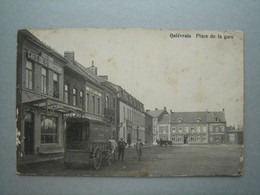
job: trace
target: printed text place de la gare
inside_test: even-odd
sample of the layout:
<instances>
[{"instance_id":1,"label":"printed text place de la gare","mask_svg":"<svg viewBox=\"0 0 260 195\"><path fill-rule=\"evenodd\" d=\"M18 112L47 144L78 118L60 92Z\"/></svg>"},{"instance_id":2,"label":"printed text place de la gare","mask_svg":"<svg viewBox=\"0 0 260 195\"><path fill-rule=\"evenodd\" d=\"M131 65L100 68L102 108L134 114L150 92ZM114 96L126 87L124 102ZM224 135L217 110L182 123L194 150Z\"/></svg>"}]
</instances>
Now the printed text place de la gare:
<instances>
[{"instance_id":1,"label":"printed text place de la gare","mask_svg":"<svg viewBox=\"0 0 260 195\"><path fill-rule=\"evenodd\" d=\"M193 37L200 39L209 39L207 38L214 39L226 39L224 40L229 39L233 39L235 38L231 35L227 35L213 34L205 34L195 33L197 34ZM192 35L187 33L188 34L183 33L185 34L179 33L170 33L170 38L192 38Z\"/></svg>"}]
</instances>

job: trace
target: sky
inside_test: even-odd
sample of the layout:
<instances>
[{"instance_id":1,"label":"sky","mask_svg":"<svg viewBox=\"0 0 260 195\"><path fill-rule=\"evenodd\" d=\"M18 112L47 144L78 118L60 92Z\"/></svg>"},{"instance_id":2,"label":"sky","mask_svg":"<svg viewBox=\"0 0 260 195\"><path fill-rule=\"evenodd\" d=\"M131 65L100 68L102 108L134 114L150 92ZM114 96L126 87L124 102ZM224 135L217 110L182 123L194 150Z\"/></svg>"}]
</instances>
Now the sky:
<instances>
[{"instance_id":1,"label":"sky","mask_svg":"<svg viewBox=\"0 0 260 195\"><path fill-rule=\"evenodd\" d=\"M156 108L161 109L165 106L168 111L178 112L201 111L220 111L225 110L225 114L227 125L238 125L243 126L243 107L244 101L243 74L243 34L238 31L220 31L176 30L144 29L29 29L34 35L57 51L62 54L66 51L74 51L76 61L87 67L91 66L92 60L98 69L98 75L108 75L108 80L119 85L144 104L145 109L153 110ZM178 37L178 35L189 34L191 38Z\"/></svg>"}]
</instances>

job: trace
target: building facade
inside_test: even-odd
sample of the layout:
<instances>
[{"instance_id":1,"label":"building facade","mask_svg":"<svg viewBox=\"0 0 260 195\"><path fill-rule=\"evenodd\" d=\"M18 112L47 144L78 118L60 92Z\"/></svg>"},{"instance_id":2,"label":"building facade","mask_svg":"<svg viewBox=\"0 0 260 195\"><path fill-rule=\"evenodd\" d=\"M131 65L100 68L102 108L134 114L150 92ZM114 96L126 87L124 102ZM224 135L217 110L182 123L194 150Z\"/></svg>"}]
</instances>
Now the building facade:
<instances>
[{"instance_id":1,"label":"building facade","mask_svg":"<svg viewBox=\"0 0 260 195\"><path fill-rule=\"evenodd\" d=\"M66 65L67 61L64 57L48 46L43 43L39 40L27 30L20 30L18 33L17 58L17 129L20 143L17 148L17 159L24 160L38 158L42 158L57 157L61 156L64 150L64 139L63 135L64 125L64 114L71 112L82 112L81 108L64 104L64 68Z\"/></svg>"},{"instance_id":2,"label":"building facade","mask_svg":"<svg viewBox=\"0 0 260 195\"><path fill-rule=\"evenodd\" d=\"M129 144L127 145L133 146L137 141L137 139L141 139L143 143L144 141L145 143L145 120L144 105L139 101L122 88L119 86L113 86L117 89L118 93L118 121L119 127L118 134L118 138L121 138Z\"/></svg>"},{"instance_id":3,"label":"building facade","mask_svg":"<svg viewBox=\"0 0 260 195\"><path fill-rule=\"evenodd\" d=\"M154 144L157 139L169 140L176 144L221 144L226 143L226 122L224 112L224 110L220 112L211 112L207 111L203 112L170 112L170 114L167 113L166 108L162 109L164 110L159 110L149 111L150 114L153 115L153 138Z\"/></svg>"},{"instance_id":4,"label":"building facade","mask_svg":"<svg viewBox=\"0 0 260 195\"><path fill-rule=\"evenodd\" d=\"M167 135L168 137L168 132L166 135L166 131L164 135L162 135L163 131L163 130L160 133L159 128L160 126L160 128L164 129L165 126L165 132L168 125L169 127L169 122L167 119L165 124L164 124L161 122L159 123L164 114L168 114L168 113L165 106L164 109L158 110L157 108L153 111L147 110L147 113L153 117L152 122L152 140L153 145L156 145L157 143L156 141L162 137L166 136ZM162 121L165 121L165 117L164 120Z\"/></svg>"}]
</instances>

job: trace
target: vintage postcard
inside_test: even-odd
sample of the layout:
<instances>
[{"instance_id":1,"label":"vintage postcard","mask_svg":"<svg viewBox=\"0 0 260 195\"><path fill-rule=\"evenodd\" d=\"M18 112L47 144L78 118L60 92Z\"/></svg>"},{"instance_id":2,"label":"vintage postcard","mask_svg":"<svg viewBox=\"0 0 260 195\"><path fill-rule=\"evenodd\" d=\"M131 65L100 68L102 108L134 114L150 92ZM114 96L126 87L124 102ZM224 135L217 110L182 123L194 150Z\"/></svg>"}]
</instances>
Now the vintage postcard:
<instances>
[{"instance_id":1,"label":"vintage postcard","mask_svg":"<svg viewBox=\"0 0 260 195\"><path fill-rule=\"evenodd\" d=\"M244 98L243 35L241 31L180 30L166 29L22 29L17 32L17 103L16 107L17 119L16 139L17 153L17 174L22 175L94 176L154 177L173 176L239 176L243 174L243 136L244 132L243 115Z\"/></svg>"}]
</instances>

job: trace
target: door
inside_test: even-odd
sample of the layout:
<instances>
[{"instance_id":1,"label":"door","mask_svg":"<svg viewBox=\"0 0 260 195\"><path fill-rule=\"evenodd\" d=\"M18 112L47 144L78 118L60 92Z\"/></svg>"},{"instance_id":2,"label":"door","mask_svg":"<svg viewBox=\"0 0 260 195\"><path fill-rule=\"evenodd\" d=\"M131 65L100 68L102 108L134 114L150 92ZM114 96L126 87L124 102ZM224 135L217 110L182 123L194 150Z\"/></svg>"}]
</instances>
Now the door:
<instances>
[{"instance_id":1,"label":"door","mask_svg":"<svg viewBox=\"0 0 260 195\"><path fill-rule=\"evenodd\" d=\"M34 126L33 113L28 113L25 115L24 126L24 138L25 136L24 143L24 149L25 155L33 154L34 148Z\"/></svg>"},{"instance_id":2,"label":"door","mask_svg":"<svg viewBox=\"0 0 260 195\"><path fill-rule=\"evenodd\" d=\"M184 138L184 144L187 144L188 142L188 135L185 135Z\"/></svg>"}]
</instances>

